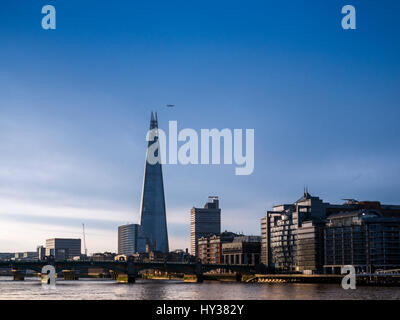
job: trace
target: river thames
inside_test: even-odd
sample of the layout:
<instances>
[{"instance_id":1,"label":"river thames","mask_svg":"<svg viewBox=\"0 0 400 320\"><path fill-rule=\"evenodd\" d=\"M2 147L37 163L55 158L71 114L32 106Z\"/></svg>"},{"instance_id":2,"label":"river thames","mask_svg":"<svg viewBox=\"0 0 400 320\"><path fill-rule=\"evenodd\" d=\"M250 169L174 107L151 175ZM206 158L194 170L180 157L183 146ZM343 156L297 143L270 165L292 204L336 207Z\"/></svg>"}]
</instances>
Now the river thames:
<instances>
[{"instance_id":1,"label":"river thames","mask_svg":"<svg viewBox=\"0 0 400 320\"><path fill-rule=\"evenodd\" d=\"M180 281L162 280L139 280L134 284L119 284L112 280L86 279L75 281L58 280L55 289L44 289L39 280L33 278L22 281L13 281L11 277L0 277L0 300L17 300L21 299L36 300L145 300L258 300L344 300L387 299L396 300L400 299L400 289L393 287L364 287L360 286L355 290L345 290L336 284L264 284L225 282L185 283Z\"/></svg>"}]
</instances>

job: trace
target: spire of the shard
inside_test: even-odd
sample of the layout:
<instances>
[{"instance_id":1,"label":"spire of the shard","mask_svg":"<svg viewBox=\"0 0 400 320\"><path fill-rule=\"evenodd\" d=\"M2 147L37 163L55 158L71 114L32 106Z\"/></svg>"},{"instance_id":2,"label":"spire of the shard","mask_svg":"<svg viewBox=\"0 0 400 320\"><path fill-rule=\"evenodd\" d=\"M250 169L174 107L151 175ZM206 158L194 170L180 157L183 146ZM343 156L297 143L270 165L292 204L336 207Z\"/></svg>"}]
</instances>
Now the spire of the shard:
<instances>
[{"instance_id":1,"label":"spire of the shard","mask_svg":"<svg viewBox=\"0 0 400 320\"><path fill-rule=\"evenodd\" d=\"M150 164L148 160L149 154L149 149L146 154L146 160L140 209L141 239L138 244L138 252L146 252L146 245L147 245L154 250L168 253L169 251L166 217L165 201L162 170L161 163ZM151 111L150 130L158 129L158 122L157 113L154 115ZM159 150L158 132L156 132L153 140L149 142L148 147L152 146L156 142L158 146L157 149Z\"/></svg>"}]
</instances>

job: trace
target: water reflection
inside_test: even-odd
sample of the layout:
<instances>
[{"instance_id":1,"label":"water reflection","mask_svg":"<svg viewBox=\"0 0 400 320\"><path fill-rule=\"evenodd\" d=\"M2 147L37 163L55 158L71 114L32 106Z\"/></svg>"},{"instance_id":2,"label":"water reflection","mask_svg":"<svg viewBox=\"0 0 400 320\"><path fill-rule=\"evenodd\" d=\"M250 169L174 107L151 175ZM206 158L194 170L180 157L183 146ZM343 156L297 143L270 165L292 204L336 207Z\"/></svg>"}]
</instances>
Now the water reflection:
<instances>
[{"instance_id":1,"label":"water reflection","mask_svg":"<svg viewBox=\"0 0 400 320\"><path fill-rule=\"evenodd\" d=\"M124 284L118 284L114 281L102 280L57 281L57 286L55 290L44 290L37 279L28 279L23 282L12 281L10 277L0 277L0 299L93 299L97 300L104 299L154 300L165 300L170 299L185 300L189 299L198 300L254 300L258 299L273 300L280 300L284 299L293 300L308 300L355 299L400 299L400 288L368 287L359 287L355 290L343 290L340 285L334 284L261 284L205 282L200 284L175 281L149 280L139 280L134 284L130 285Z\"/></svg>"}]
</instances>

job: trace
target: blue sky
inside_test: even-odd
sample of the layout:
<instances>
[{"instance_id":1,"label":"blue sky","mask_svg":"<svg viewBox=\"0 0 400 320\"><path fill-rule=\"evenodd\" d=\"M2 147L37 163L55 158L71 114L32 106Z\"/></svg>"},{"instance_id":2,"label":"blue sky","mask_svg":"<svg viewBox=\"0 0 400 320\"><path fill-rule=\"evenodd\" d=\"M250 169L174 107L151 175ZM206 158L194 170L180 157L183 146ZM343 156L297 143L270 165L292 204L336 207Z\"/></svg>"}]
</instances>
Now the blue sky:
<instances>
[{"instance_id":1,"label":"blue sky","mask_svg":"<svg viewBox=\"0 0 400 320\"><path fill-rule=\"evenodd\" d=\"M0 10L0 251L32 250L47 238L56 236L81 237L81 222L86 223L89 252L117 249L116 226L128 222L137 222L146 146L145 137L151 110L159 111L160 128L167 128L169 120L177 120L179 128L255 129L255 170L251 176L234 176L234 166L194 166L166 165L164 169L169 235L172 249L189 247L189 211L192 206L202 206L209 195L220 195L224 229L255 234L260 232L259 220L273 204L296 201L306 184L311 193L331 202L340 202L343 197L400 204L399 86L400 82L399 1L151 1L14 1L4 0ZM41 28L41 7L47 4L53 4L57 11L57 30L46 31ZM357 11L357 30L343 30L341 8L347 4L353 4ZM168 103L177 104L173 109L164 107Z\"/></svg>"}]
</instances>

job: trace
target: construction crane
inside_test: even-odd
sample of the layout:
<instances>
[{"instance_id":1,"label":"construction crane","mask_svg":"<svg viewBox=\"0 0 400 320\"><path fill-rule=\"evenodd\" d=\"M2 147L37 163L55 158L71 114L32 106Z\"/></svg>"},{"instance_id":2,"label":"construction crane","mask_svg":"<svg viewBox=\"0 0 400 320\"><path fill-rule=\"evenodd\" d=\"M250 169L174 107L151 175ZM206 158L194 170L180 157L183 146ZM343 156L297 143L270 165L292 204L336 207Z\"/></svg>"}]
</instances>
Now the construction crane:
<instances>
[{"instance_id":1,"label":"construction crane","mask_svg":"<svg viewBox=\"0 0 400 320\"><path fill-rule=\"evenodd\" d=\"M84 247L85 255L87 258L87 251L86 242L85 227L84 223L82 223L83 229L83 239Z\"/></svg>"}]
</instances>

